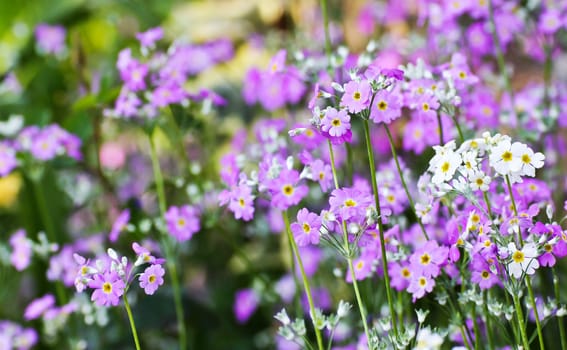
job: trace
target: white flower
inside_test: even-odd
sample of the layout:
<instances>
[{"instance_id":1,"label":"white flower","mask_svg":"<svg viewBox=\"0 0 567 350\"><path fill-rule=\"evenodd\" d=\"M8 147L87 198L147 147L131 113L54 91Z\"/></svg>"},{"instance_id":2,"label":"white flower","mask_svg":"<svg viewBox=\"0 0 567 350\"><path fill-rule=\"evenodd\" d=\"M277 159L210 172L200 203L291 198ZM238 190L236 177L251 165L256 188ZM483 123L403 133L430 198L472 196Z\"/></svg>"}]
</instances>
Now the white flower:
<instances>
[{"instance_id":1,"label":"white flower","mask_svg":"<svg viewBox=\"0 0 567 350\"><path fill-rule=\"evenodd\" d=\"M508 175L512 173L517 172L521 169L522 165L521 156L521 143L516 142L513 144L507 139L497 143L491 150L490 159L489 157L490 164L500 175Z\"/></svg>"},{"instance_id":2,"label":"white flower","mask_svg":"<svg viewBox=\"0 0 567 350\"><path fill-rule=\"evenodd\" d=\"M432 183L437 184L450 180L453 176L455 172L462 162L460 155L452 151L447 151L444 155L436 159L436 163L432 158L432 163L430 163L430 169L434 169L433 172Z\"/></svg>"},{"instance_id":3,"label":"white flower","mask_svg":"<svg viewBox=\"0 0 567 350\"><path fill-rule=\"evenodd\" d=\"M469 178L470 184L471 189L474 190L480 190L479 189L484 192L488 191L490 182L491 182L491 178L479 170L479 171L474 172Z\"/></svg>"},{"instance_id":4,"label":"white flower","mask_svg":"<svg viewBox=\"0 0 567 350\"><path fill-rule=\"evenodd\" d=\"M520 144L517 151L518 151L521 163L520 175L526 175L530 177L535 177L535 169L543 168L545 156L541 152L534 153L528 146L524 144Z\"/></svg>"},{"instance_id":5,"label":"white flower","mask_svg":"<svg viewBox=\"0 0 567 350\"><path fill-rule=\"evenodd\" d=\"M510 243L508 246L511 261L508 264L508 269L511 275L517 279L521 278L523 273L530 275L534 274L537 268L539 268L539 263L537 259L538 255L537 249L534 243L529 242L520 250L517 249L514 243Z\"/></svg>"},{"instance_id":6,"label":"white flower","mask_svg":"<svg viewBox=\"0 0 567 350\"><path fill-rule=\"evenodd\" d=\"M432 350L439 349L443 343L443 337L436 333L434 333L427 327L420 330L417 336L416 340L416 344L413 350Z\"/></svg>"}]
</instances>

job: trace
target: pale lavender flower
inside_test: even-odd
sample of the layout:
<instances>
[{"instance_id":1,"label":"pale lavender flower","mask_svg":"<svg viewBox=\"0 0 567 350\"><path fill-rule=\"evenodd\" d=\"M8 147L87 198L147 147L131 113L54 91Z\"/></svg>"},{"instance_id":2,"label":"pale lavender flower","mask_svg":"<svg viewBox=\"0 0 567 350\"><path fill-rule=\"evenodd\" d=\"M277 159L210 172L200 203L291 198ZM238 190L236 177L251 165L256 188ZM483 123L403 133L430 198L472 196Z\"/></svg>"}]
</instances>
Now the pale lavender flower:
<instances>
[{"instance_id":1,"label":"pale lavender flower","mask_svg":"<svg viewBox=\"0 0 567 350\"><path fill-rule=\"evenodd\" d=\"M165 271L161 265L156 264L148 267L145 270L139 277L140 287L143 288L145 293L149 295L153 295L160 285L161 286L164 282L163 278Z\"/></svg>"}]
</instances>

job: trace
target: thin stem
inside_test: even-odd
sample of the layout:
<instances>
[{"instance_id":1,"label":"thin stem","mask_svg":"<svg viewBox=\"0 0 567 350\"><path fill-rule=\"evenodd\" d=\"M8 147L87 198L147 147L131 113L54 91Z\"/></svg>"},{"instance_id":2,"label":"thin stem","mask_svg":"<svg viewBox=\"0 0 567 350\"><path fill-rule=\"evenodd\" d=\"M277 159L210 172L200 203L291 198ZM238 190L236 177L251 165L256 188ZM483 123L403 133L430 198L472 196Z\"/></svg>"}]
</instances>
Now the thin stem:
<instances>
[{"instance_id":1,"label":"thin stem","mask_svg":"<svg viewBox=\"0 0 567 350\"><path fill-rule=\"evenodd\" d=\"M533 309L536 323L537 332L541 350L545 350L543 338L542 328L538 313L532 286L531 281L527 275L525 280L531 305ZM510 180L508 175L506 175L505 178L507 185L512 204L513 209L515 217L518 217L518 213L517 208L514 197ZM518 239L520 246L523 246L523 240L521 234L521 232L518 228Z\"/></svg>"},{"instance_id":2,"label":"thin stem","mask_svg":"<svg viewBox=\"0 0 567 350\"><path fill-rule=\"evenodd\" d=\"M559 317L557 317L559 329L561 345L562 350L563 349L567 349L567 340L565 334L565 328L563 320L563 316ZM560 294L559 279L555 267L552 267L553 279L554 290L556 301L558 305L561 305L560 300L561 299Z\"/></svg>"},{"instance_id":3,"label":"thin stem","mask_svg":"<svg viewBox=\"0 0 567 350\"><path fill-rule=\"evenodd\" d=\"M186 331L185 320L182 302L180 285L176 267L174 254L172 253L168 239L169 237L166 238L163 242L168 268L170 271L169 275L171 279L176 315L178 323L179 343L180 350L186 349L187 340ZM161 219L163 219L166 211L166 201L163 176L161 170L154 141L151 133L148 134L150 145L150 153L156 188ZM164 232L161 232L166 236L168 235Z\"/></svg>"},{"instance_id":4,"label":"thin stem","mask_svg":"<svg viewBox=\"0 0 567 350\"><path fill-rule=\"evenodd\" d=\"M490 350L494 350L495 346L494 345L492 330L490 319L490 314L488 308L488 300L487 293L486 289L483 293L483 308L485 325L489 347Z\"/></svg>"},{"instance_id":5,"label":"thin stem","mask_svg":"<svg viewBox=\"0 0 567 350\"><path fill-rule=\"evenodd\" d=\"M457 118L459 114L459 107L455 108L455 114L451 116L453 120L457 129L461 143L463 143L465 139L459 123Z\"/></svg>"},{"instance_id":6,"label":"thin stem","mask_svg":"<svg viewBox=\"0 0 567 350\"><path fill-rule=\"evenodd\" d=\"M471 311L471 317L473 322L474 342L474 348L475 350L479 350L480 346L480 342L481 336L480 332L476 315L476 305L473 303Z\"/></svg>"},{"instance_id":7,"label":"thin stem","mask_svg":"<svg viewBox=\"0 0 567 350\"><path fill-rule=\"evenodd\" d=\"M47 236L48 240L52 243L61 243L57 240L55 228L48 209L48 205L46 200L44 191L40 181L43 179L36 179L32 178L31 180L32 184L32 187L37 204L41 220ZM56 294L58 302L62 305L67 303L67 297L62 282L58 279L55 283Z\"/></svg>"},{"instance_id":8,"label":"thin stem","mask_svg":"<svg viewBox=\"0 0 567 350\"><path fill-rule=\"evenodd\" d=\"M366 311L363 303L360 294L358 283L355 275L353 261L351 255L351 250L349 244L346 223L343 219L342 223L343 241L344 248L347 253L347 260L356 297L358 306L366 337L367 337L368 348L372 349L370 342L370 334L367 322L366 315ZM330 141L328 141L329 152L331 160L331 165L335 187L337 189L339 188L338 181L334 159L334 153L332 145Z\"/></svg>"},{"instance_id":9,"label":"thin stem","mask_svg":"<svg viewBox=\"0 0 567 350\"><path fill-rule=\"evenodd\" d=\"M516 312L517 317L515 318L517 319L519 328L520 328L521 338L524 349L530 349L528 339L526 333L523 314L520 303L518 295L514 294L513 296L513 300Z\"/></svg>"},{"instance_id":10,"label":"thin stem","mask_svg":"<svg viewBox=\"0 0 567 350\"><path fill-rule=\"evenodd\" d=\"M486 191L482 191L483 193L483 197L487 207L487 210L489 217L492 223L493 217L493 216L489 199Z\"/></svg>"},{"instance_id":11,"label":"thin stem","mask_svg":"<svg viewBox=\"0 0 567 350\"><path fill-rule=\"evenodd\" d=\"M438 111L437 115L438 129L440 144L440 145L444 145L445 141L444 143L443 125L441 117L441 115Z\"/></svg>"},{"instance_id":12,"label":"thin stem","mask_svg":"<svg viewBox=\"0 0 567 350\"><path fill-rule=\"evenodd\" d=\"M528 288L528 293L531 305L532 305L534 313L536 323L536 327L538 335L540 350L544 350L545 348L543 335L542 330L542 328L536 303L530 278L526 275L526 284Z\"/></svg>"},{"instance_id":13,"label":"thin stem","mask_svg":"<svg viewBox=\"0 0 567 350\"><path fill-rule=\"evenodd\" d=\"M304 288L306 293L309 305L310 313L316 336L319 350L323 350L324 349L321 332L316 326L313 319L315 315L315 309L312 296L311 290L309 285L309 281L305 272L302 260L298 250L298 248L294 238L291 232L289 219L288 217L287 210L284 210L282 214L285 226L285 229L293 252L296 258L302 276Z\"/></svg>"},{"instance_id":14,"label":"thin stem","mask_svg":"<svg viewBox=\"0 0 567 350\"><path fill-rule=\"evenodd\" d=\"M129 305L126 293L123 296L124 303L127 313L135 344L136 348L136 350L140 350L141 348L139 343L137 331L134 320L131 310L130 305Z\"/></svg>"},{"instance_id":15,"label":"thin stem","mask_svg":"<svg viewBox=\"0 0 567 350\"><path fill-rule=\"evenodd\" d=\"M328 66L329 68L330 66L330 59L332 51L330 38L329 27L329 21L327 9L327 0L321 0L320 5L321 3L321 8L323 20L324 29L325 37L325 50L328 61L329 59Z\"/></svg>"},{"instance_id":16,"label":"thin stem","mask_svg":"<svg viewBox=\"0 0 567 350\"><path fill-rule=\"evenodd\" d=\"M375 162L370 136L370 131L368 119L364 119L363 123L370 170L371 183L373 190L377 215L377 223L379 234L380 245L382 254L381 255L385 286L392 324L392 328L397 339L398 335L397 323L392 294L388 269L387 253L385 245L383 223L381 213L380 202L376 177Z\"/></svg>"},{"instance_id":17,"label":"thin stem","mask_svg":"<svg viewBox=\"0 0 567 350\"><path fill-rule=\"evenodd\" d=\"M415 204L407 186L402 170L400 166L396 150L394 145L392 136L388 126L386 123L383 123L385 129L388 137L391 148L392 153L399 175L407 197L410 204L411 209L416 218L419 225L426 240L429 240L429 238L420 217L417 214L415 208Z\"/></svg>"}]
</instances>

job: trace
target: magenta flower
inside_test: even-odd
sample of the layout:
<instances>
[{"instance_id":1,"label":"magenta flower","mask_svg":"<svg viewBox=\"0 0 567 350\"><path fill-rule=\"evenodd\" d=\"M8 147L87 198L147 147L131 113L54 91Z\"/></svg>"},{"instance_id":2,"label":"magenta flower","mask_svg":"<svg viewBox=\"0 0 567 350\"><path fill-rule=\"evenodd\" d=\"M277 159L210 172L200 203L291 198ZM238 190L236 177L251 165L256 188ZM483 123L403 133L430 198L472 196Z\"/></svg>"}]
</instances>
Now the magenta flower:
<instances>
[{"instance_id":1,"label":"magenta flower","mask_svg":"<svg viewBox=\"0 0 567 350\"><path fill-rule=\"evenodd\" d=\"M298 185L299 180L299 173L295 170L284 169L280 173L278 178L269 181L268 188L272 194L272 202L273 206L279 209L284 210L288 209L291 206L298 204L308 193L308 187L304 185Z\"/></svg>"},{"instance_id":2,"label":"magenta flower","mask_svg":"<svg viewBox=\"0 0 567 350\"><path fill-rule=\"evenodd\" d=\"M430 277L415 273L409 284L407 291L412 294L414 303L418 299L422 298L426 293L430 293L433 289L435 285L435 280Z\"/></svg>"},{"instance_id":3,"label":"magenta flower","mask_svg":"<svg viewBox=\"0 0 567 350\"><path fill-rule=\"evenodd\" d=\"M148 295L153 295L160 285L161 286L164 282L163 278L165 271L162 266L158 264L154 264L146 268L144 272L139 276L140 287L144 289L144 292Z\"/></svg>"},{"instance_id":4,"label":"magenta flower","mask_svg":"<svg viewBox=\"0 0 567 350\"><path fill-rule=\"evenodd\" d=\"M106 272L102 274L95 274L92 279L88 284L89 288L95 289L90 299L100 306L117 306L119 302L119 298L123 295L125 287L124 282L116 272Z\"/></svg>"},{"instance_id":5,"label":"magenta flower","mask_svg":"<svg viewBox=\"0 0 567 350\"><path fill-rule=\"evenodd\" d=\"M493 254L485 254L488 256L484 256L480 254L475 254L472 258L472 263L470 264L471 272L471 282L475 283L479 285L480 289L485 290L490 288L494 285L499 283L500 278L497 274L493 273L487 260L496 261L496 256Z\"/></svg>"},{"instance_id":6,"label":"magenta flower","mask_svg":"<svg viewBox=\"0 0 567 350\"><path fill-rule=\"evenodd\" d=\"M240 184L240 185L233 187L230 193L229 209L233 212L236 219L241 219L245 221L248 221L252 219L254 215L254 198L255 198L252 194L252 189L248 186L244 184Z\"/></svg>"},{"instance_id":7,"label":"magenta flower","mask_svg":"<svg viewBox=\"0 0 567 350\"><path fill-rule=\"evenodd\" d=\"M26 232L22 229L15 232L10 238L9 242L13 249L10 260L15 269L19 271L22 271L29 266L33 252L32 251L32 244L26 236Z\"/></svg>"},{"instance_id":8,"label":"magenta flower","mask_svg":"<svg viewBox=\"0 0 567 350\"><path fill-rule=\"evenodd\" d=\"M40 53L57 55L62 54L65 50L65 43L66 31L64 27L60 25L55 25L39 24L35 29L35 37L38 50Z\"/></svg>"},{"instance_id":9,"label":"magenta flower","mask_svg":"<svg viewBox=\"0 0 567 350\"><path fill-rule=\"evenodd\" d=\"M155 42L156 42L163 38L163 29L160 27L157 27L149 29L147 31L139 33L136 34L136 38L139 40L140 44L143 48L152 48L155 46Z\"/></svg>"},{"instance_id":10,"label":"magenta flower","mask_svg":"<svg viewBox=\"0 0 567 350\"><path fill-rule=\"evenodd\" d=\"M145 79L148 73L148 66L140 63L135 60L132 60L125 70L121 71L121 78L125 84L125 87L134 92L143 90L146 88L146 84Z\"/></svg>"},{"instance_id":11,"label":"magenta flower","mask_svg":"<svg viewBox=\"0 0 567 350\"><path fill-rule=\"evenodd\" d=\"M129 209L125 209L120 213L118 217L113 224L111 230L109 234L109 238L110 242L116 242L121 232L124 230L128 223L130 219L130 213Z\"/></svg>"},{"instance_id":12,"label":"magenta flower","mask_svg":"<svg viewBox=\"0 0 567 350\"><path fill-rule=\"evenodd\" d=\"M318 159L310 163L312 179L313 180L318 182L323 192L327 192L328 189L332 187L333 181L333 177L331 165L325 164L322 160Z\"/></svg>"},{"instance_id":13,"label":"magenta flower","mask_svg":"<svg viewBox=\"0 0 567 350\"><path fill-rule=\"evenodd\" d=\"M311 244L318 244L320 237L319 230L321 226L321 219L317 214L309 212L306 208L300 209L297 214L297 222L292 223L290 227L298 246L305 246Z\"/></svg>"},{"instance_id":14,"label":"magenta flower","mask_svg":"<svg viewBox=\"0 0 567 350\"><path fill-rule=\"evenodd\" d=\"M4 143L0 143L0 177L3 177L11 173L13 169L17 167L17 161L15 153L13 149Z\"/></svg>"},{"instance_id":15,"label":"magenta flower","mask_svg":"<svg viewBox=\"0 0 567 350\"><path fill-rule=\"evenodd\" d=\"M411 269L414 274L421 275L428 277L437 277L440 272L440 268L446 264L448 257L449 249L444 246L439 246L436 241L429 241L413 253L410 258L410 263Z\"/></svg>"},{"instance_id":16,"label":"magenta flower","mask_svg":"<svg viewBox=\"0 0 567 350\"><path fill-rule=\"evenodd\" d=\"M331 208L329 209L343 220L348 220L352 218L357 219L361 219L365 218L367 208L372 205L372 199L370 195L361 191L356 188L340 188L332 191L329 201Z\"/></svg>"},{"instance_id":17,"label":"magenta flower","mask_svg":"<svg viewBox=\"0 0 567 350\"><path fill-rule=\"evenodd\" d=\"M332 137L340 137L344 135L349 131L351 127L350 122L350 117L346 110L342 110L338 111L332 107L328 107L325 111L325 114L321 126L323 131L327 133Z\"/></svg>"},{"instance_id":18,"label":"magenta flower","mask_svg":"<svg viewBox=\"0 0 567 350\"><path fill-rule=\"evenodd\" d=\"M200 230L199 213L195 207L188 205L180 207L172 206L168 210L164 215L165 220L170 234L175 237L177 241L182 242L188 240L196 233Z\"/></svg>"},{"instance_id":19,"label":"magenta flower","mask_svg":"<svg viewBox=\"0 0 567 350\"><path fill-rule=\"evenodd\" d=\"M236 318L239 323L244 323L250 318L257 308L260 301L259 297L255 291L251 289L244 289L237 292L235 298L233 309Z\"/></svg>"},{"instance_id":20,"label":"magenta flower","mask_svg":"<svg viewBox=\"0 0 567 350\"><path fill-rule=\"evenodd\" d=\"M26 308L24 312L24 318L28 321L36 319L46 312L50 308L55 305L55 297L51 294L47 294L40 298L33 300Z\"/></svg>"},{"instance_id":21,"label":"magenta flower","mask_svg":"<svg viewBox=\"0 0 567 350\"><path fill-rule=\"evenodd\" d=\"M401 96L395 92L385 90L381 90L376 93L374 100L373 106L371 106L370 117L375 123L383 122L388 124L401 116L401 110L403 106Z\"/></svg>"},{"instance_id":22,"label":"magenta flower","mask_svg":"<svg viewBox=\"0 0 567 350\"><path fill-rule=\"evenodd\" d=\"M351 81L344 85L344 93L341 100L341 105L346 107L350 113L358 113L364 109L368 107L370 101L371 93L371 87L367 80L363 80L359 82L355 81Z\"/></svg>"}]
</instances>

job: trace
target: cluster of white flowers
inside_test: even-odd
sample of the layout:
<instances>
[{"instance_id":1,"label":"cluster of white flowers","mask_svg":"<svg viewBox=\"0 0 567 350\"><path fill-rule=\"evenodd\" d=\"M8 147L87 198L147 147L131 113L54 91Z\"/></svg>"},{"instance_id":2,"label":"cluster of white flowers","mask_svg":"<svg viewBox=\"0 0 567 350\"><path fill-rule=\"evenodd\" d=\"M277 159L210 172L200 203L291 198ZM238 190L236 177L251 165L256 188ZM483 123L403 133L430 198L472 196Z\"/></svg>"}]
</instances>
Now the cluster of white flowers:
<instances>
[{"instance_id":1,"label":"cluster of white flowers","mask_svg":"<svg viewBox=\"0 0 567 350\"><path fill-rule=\"evenodd\" d=\"M465 189L487 191L493 178L486 172L490 172L484 161L488 160L488 165L494 170L493 176L499 175L508 177L511 183L522 182L522 176L535 177L535 171L544 165L545 156L539 152L535 153L532 149L525 144L518 142L512 142L509 136L498 134L493 136L486 132L479 138L466 141L457 149L454 139L443 146L433 146L436 154L430 161L429 171L432 175L431 179L432 183L446 189L456 189L463 192Z\"/></svg>"}]
</instances>

